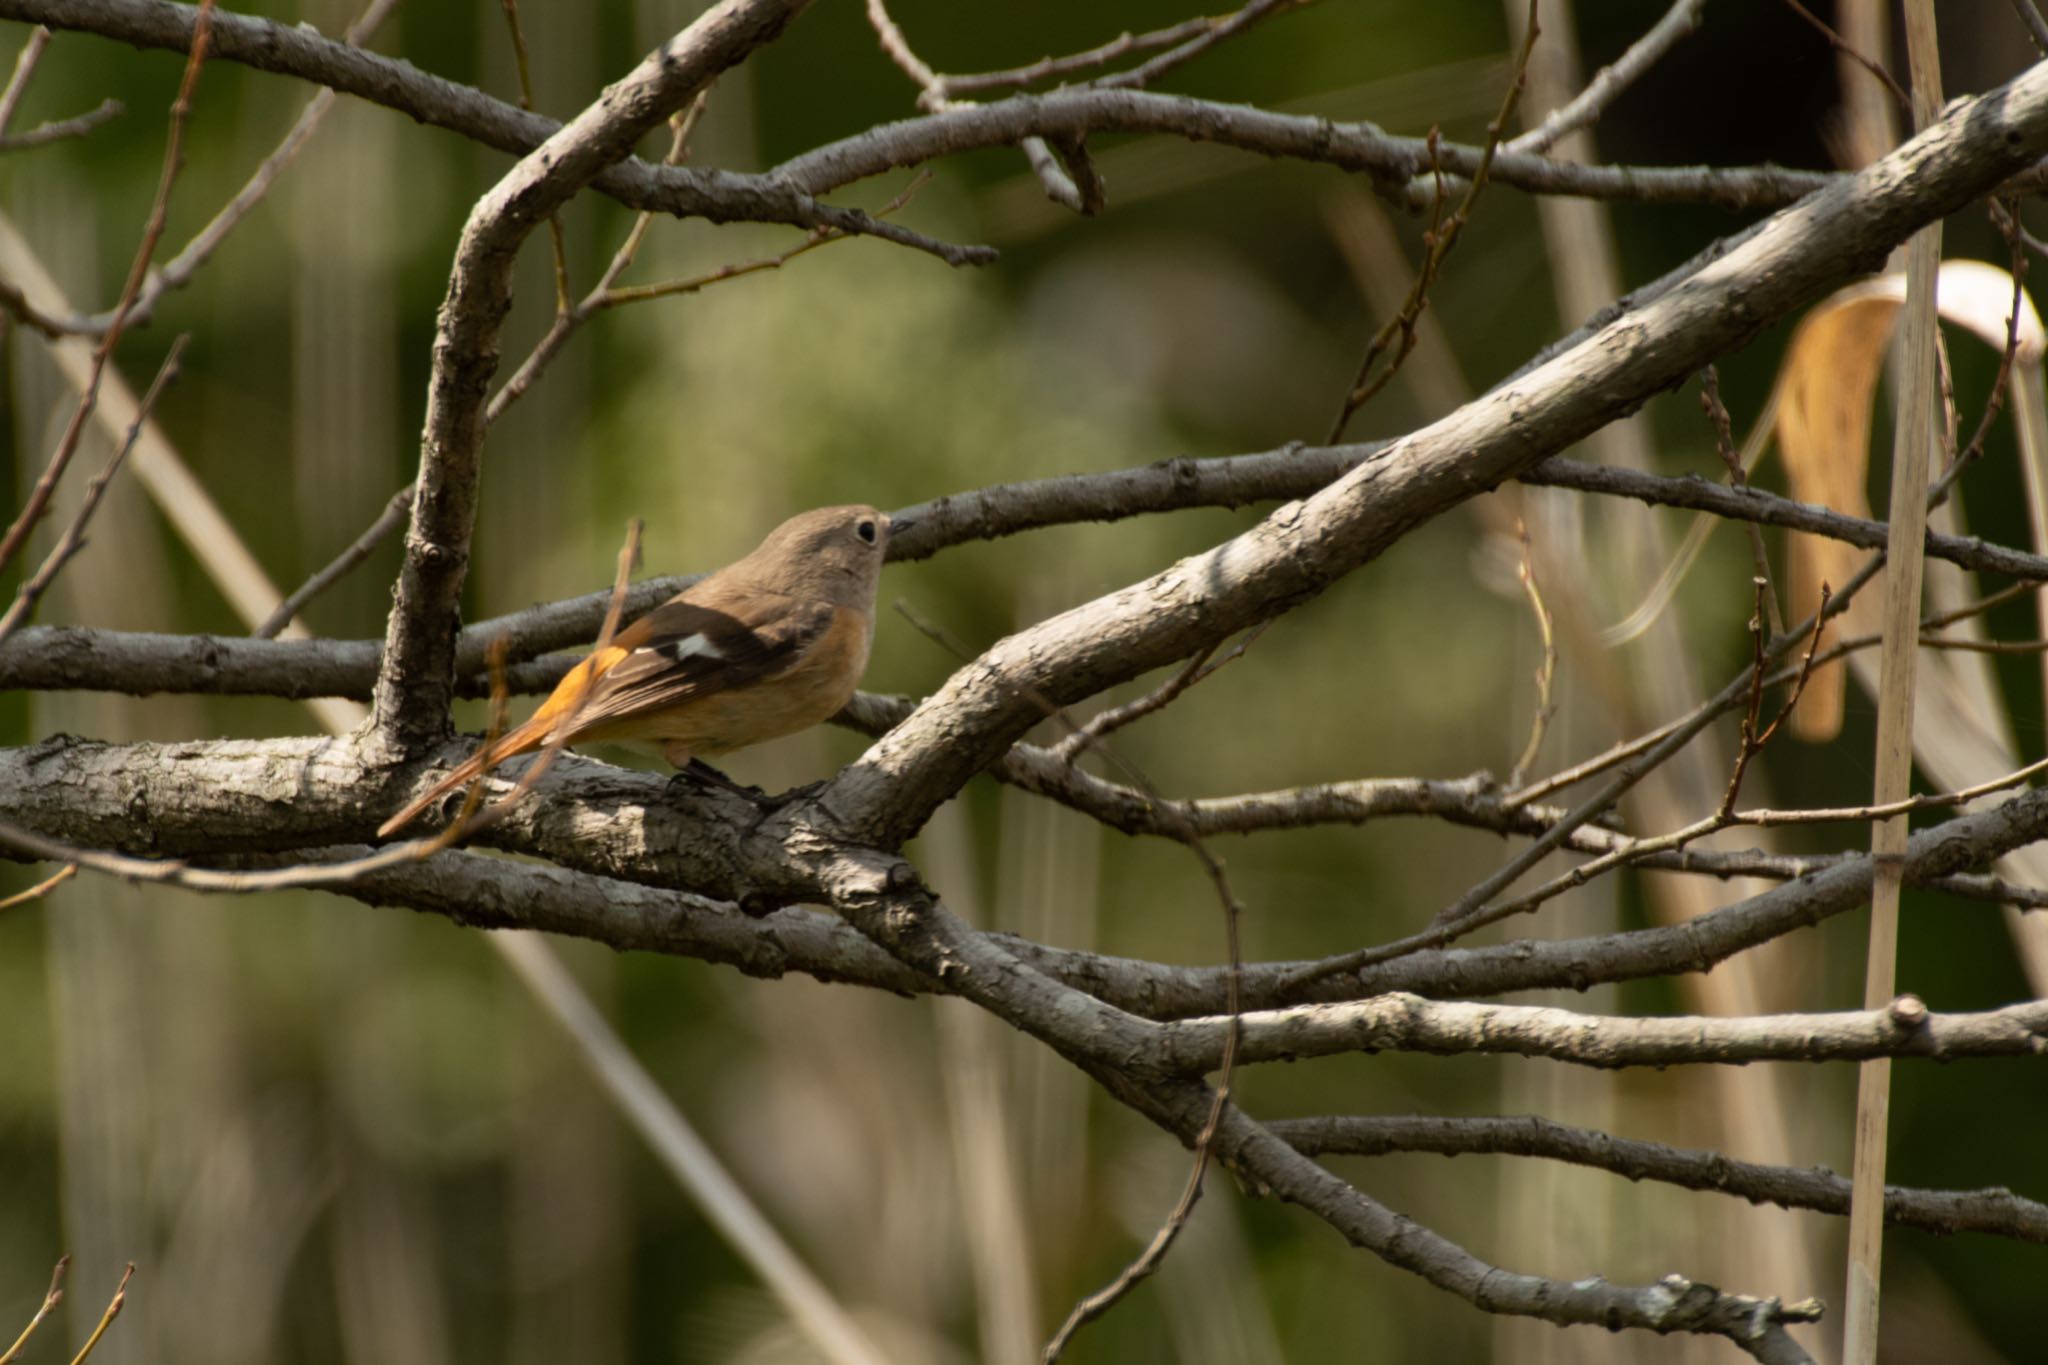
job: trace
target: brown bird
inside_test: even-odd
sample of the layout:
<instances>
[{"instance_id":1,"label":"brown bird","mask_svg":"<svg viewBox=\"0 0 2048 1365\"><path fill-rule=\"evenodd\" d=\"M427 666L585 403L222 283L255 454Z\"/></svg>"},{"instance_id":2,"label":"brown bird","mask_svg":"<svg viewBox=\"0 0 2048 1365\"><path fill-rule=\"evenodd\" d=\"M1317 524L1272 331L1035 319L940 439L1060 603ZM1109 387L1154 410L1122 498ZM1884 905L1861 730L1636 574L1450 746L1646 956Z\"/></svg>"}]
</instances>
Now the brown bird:
<instances>
[{"instance_id":1,"label":"brown bird","mask_svg":"<svg viewBox=\"0 0 2048 1365\"><path fill-rule=\"evenodd\" d=\"M673 766L686 770L701 756L722 754L807 728L834 715L852 697L869 657L879 576L892 526L888 516L864 504L809 510L781 524L749 555L701 579L619 632L609 646L578 663L528 721L479 751L381 826L379 837L391 835L436 801L507 758L542 748L570 723L564 742L653 742Z\"/></svg>"}]
</instances>

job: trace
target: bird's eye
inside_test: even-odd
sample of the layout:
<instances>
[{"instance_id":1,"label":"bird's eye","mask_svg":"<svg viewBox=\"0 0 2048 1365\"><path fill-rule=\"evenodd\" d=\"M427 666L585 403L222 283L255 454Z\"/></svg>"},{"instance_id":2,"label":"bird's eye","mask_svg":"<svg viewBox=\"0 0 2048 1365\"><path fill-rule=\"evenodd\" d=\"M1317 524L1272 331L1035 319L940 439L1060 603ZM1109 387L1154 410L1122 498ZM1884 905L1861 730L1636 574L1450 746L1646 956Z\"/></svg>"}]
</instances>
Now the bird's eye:
<instances>
[{"instance_id":1,"label":"bird's eye","mask_svg":"<svg viewBox=\"0 0 2048 1365\"><path fill-rule=\"evenodd\" d=\"M876 524L871 520L864 520L857 525L857 533L862 541L869 544L875 543L876 537Z\"/></svg>"}]
</instances>

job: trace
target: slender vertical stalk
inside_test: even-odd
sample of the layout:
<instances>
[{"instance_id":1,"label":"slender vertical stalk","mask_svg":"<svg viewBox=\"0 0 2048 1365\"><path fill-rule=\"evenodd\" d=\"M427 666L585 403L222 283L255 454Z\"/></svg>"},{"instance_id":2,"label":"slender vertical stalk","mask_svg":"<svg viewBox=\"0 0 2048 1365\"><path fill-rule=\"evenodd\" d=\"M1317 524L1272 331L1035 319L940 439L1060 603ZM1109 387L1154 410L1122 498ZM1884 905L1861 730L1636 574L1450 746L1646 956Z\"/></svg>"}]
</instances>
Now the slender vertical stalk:
<instances>
[{"instance_id":1,"label":"slender vertical stalk","mask_svg":"<svg viewBox=\"0 0 2048 1365\"><path fill-rule=\"evenodd\" d=\"M1935 290L1942 244L1938 221L1913 236L1907 257L1907 301L1901 321L1901 364L1890 504L1890 524L1873 800L1879 805L1904 798L1911 787L1912 725L1929 454L1937 395ZM1890 1071L1888 1059L1864 1063L1859 1070L1843 1359L1847 1365L1872 1365L1876 1358ZM1894 817L1874 825L1872 843L1875 866L1864 997L1866 1008L1883 1008L1894 995L1901 862L1909 831L1906 817ZM1925 127L1937 117L1941 100L1933 0L1907 0L1905 22L1916 127Z\"/></svg>"}]
</instances>

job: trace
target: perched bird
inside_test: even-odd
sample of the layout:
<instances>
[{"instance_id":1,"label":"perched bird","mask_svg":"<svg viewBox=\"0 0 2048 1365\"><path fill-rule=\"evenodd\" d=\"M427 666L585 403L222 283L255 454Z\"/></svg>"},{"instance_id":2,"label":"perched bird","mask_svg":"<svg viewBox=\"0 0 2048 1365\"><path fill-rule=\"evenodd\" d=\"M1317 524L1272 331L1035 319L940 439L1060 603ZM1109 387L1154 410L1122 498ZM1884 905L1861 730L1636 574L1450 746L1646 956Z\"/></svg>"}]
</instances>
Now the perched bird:
<instances>
[{"instance_id":1,"label":"perched bird","mask_svg":"<svg viewBox=\"0 0 2048 1365\"><path fill-rule=\"evenodd\" d=\"M390 836L439 799L507 758L541 748L567 723L565 741L657 743L668 763L686 770L701 756L726 753L812 726L834 715L852 697L869 657L880 569L892 527L888 516L867 505L847 505L809 510L781 524L749 555L701 579L619 632L608 647L577 663L530 719L478 752L380 827L379 836Z\"/></svg>"}]
</instances>

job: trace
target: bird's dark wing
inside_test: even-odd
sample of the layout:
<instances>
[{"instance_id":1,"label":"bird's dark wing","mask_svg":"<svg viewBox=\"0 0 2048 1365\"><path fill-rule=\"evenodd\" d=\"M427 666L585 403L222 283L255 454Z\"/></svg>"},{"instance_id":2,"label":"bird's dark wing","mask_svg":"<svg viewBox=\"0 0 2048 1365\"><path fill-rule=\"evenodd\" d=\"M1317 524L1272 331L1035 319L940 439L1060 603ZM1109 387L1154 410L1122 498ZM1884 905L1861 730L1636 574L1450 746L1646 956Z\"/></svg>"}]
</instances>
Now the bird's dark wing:
<instances>
[{"instance_id":1,"label":"bird's dark wing","mask_svg":"<svg viewBox=\"0 0 2048 1365\"><path fill-rule=\"evenodd\" d=\"M834 611L830 604L804 601L775 594L750 594L740 600L721 603L725 610L678 598L659 607L633 624L597 660L598 677L575 723L579 732L770 678L799 662L833 625Z\"/></svg>"}]
</instances>

